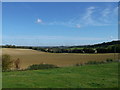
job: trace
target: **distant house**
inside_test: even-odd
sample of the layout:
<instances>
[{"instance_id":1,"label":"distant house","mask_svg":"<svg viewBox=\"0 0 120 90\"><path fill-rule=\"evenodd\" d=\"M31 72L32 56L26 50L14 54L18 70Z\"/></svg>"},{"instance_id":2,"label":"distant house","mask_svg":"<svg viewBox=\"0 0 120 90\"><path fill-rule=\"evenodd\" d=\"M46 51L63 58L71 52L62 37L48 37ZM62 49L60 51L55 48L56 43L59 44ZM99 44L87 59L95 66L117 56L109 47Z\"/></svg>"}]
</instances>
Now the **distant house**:
<instances>
[{"instance_id":1,"label":"distant house","mask_svg":"<svg viewBox=\"0 0 120 90\"><path fill-rule=\"evenodd\" d=\"M86 53L84 51L81 52Z\"/></svg>"},{"instance_id":2,"label":"distant house","mask_svg":"<svg viewBox=\"0 0 120 90\"><path fill-rule=\"evenodd\" d=\"M45 50L47 53L49 49L47 48Z\"/></svg>"},{"instance_id":3,"label":"distant house","mask_svg":"<svg viewBox=\"0 0 120 90\"><path fill-rule=\"evenodd\" d=\"M97 51L98 50L94 49L95 52L93 53L97 53Z\"/></svg>"}]
</instances>

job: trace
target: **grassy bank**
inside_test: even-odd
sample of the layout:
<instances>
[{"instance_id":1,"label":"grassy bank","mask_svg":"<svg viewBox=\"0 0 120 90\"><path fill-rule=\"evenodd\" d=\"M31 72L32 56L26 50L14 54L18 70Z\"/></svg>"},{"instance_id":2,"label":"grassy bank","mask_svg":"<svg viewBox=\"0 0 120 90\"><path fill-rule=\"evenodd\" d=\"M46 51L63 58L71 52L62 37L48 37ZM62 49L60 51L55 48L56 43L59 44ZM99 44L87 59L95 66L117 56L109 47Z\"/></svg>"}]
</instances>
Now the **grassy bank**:
<instances>
[{"instance_id":1,"label":"grassy bank","mask_svg":"<svg viewBox=\"0 0 120 90\"><path fill-rule=\"evenodd\" d=\"M23 71L5 72L3 72L3 88L113 88L118 87L118 63L114 63L116 62L112 63L103 64L93 65L80 66L66 67L53 69L43 70L39 70Z\"/></svg>"}]
</instances>

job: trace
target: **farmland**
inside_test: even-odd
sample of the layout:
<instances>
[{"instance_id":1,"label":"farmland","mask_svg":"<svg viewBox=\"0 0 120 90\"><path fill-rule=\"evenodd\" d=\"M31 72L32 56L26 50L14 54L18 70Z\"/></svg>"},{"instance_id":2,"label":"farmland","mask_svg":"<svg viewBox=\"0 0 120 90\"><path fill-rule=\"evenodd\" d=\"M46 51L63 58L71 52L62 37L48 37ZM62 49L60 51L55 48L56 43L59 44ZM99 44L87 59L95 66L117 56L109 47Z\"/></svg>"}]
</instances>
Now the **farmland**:
<instances>
[{"instance_id":1,"label":"farmland","mask_svg":"<svg viewBox=\"0 0 120 90\"><path fill-rule=\"evenodd\" d=\"M30 49L20 49L16 48L18 49L10 48L3 48L2 50L3 52L1 53L5 54L9 54L11 56L13 60L16 60L18 57L20 60L20 66L21 68L25 68L29 66L29 65L36 64L44 63L57 65L61 67L66 66L72 66L76 64L77 63L84 63L88 61L101 61L105 60L109 58L114 60L114 55L116 60L118 58L118 54L116 53L117 54L112 53L98 54L88 54L72 53L50 53L38 51Z\"/></svg>"},{"instance_id":2,"label":"farmland","mask_svg":"<svg viewBox=\"0 0 120 90\"><path fill-rule=\"evenodd\" d=\"M7 72L3 72L3 83L2 81L3 88L117 88L118 86L118 63L113 62L113 63L100 64L96 65L91 65L79 66L67 67L55 68L57 69L41 70L19 71Z\"/></svg>"},{"instance_id":3,"label":"farmland","mask_svg":"<svg viewBox=\"0 0 120 90\"><path fill-rule=\"evenodd\" d=\"M19 71L3 72L2 75L2 87L5 88L117 88L118 86L118 63L116 62L112 62L101 64L88 65L80 66L75 66L75 64L80 63L82 64L89 61L101 61L105 60L109 58L114 59L114 55L116 60L118 58L118 54L111 53L101 54L90 54L70 53L51 53L38 51L30 49L22 49L16 48L18 49L12 48L3 48L2 51L3 51L2 54L8 54L13 58L11 59L16 60L18 57L20 60L20 65L21 69L27 68L29 65L36 64L44 63L57 65L61 67L59 68L40 70L31 70Z\"/></svg>"}]
</instances>

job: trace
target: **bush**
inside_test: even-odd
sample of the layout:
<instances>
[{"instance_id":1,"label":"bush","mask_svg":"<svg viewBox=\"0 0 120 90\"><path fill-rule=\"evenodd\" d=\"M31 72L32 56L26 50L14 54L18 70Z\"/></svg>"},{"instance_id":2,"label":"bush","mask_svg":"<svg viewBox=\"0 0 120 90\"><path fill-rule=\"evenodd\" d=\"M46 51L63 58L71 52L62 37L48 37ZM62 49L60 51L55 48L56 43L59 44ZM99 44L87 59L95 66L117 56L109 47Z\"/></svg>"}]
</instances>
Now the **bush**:
<instances>
[{"instance_id":1,"label":"bush","mask_svg":"<svg viewBox=\"0 0 120 90\"><path fill-rule=\"evenodd\" d=\"M104 61L89 61L85 64L100 64L104 63Z\"/></svg>"},{"instance_id":2,"label":"bush","mask_svg":"<svg viewBox=\"0 0 120 90\"><path fill-rule=\"evenodd\" d=\"M110 59L106 59L106 62L112 62L114 60Z\"/></svg>"},{"instance_id":3,"label":"bush","mask_svg":"<svg viewBox=\"0 0 120 90\"><path fill-rule=\"evenodd\" d=\"M75 66L81 66L81 64L77 63L76 62Z\"/></svg>"},{"instance_id":4,"label":"bush","mask_svg":"<svg viewBox=\"0 0 120 90\"><path fill-rule=\"evenodd\" d=\"M85 64L98 64L98 62L94 61L89 61Z\"/></svg>"},{"instance_id":5,"label":"bush","mask_svg":"<svg viewBox=\"0 0 120 90\"><path fill-rule=\"evenodd\" d=\"M2 69L3 71L10 70L13 65L13 59L12 61L10 55L4 54L6 55L2 55Z\"/></svg>"},{"instance_id":6,"label":"bush","mask_svg":"<svg viewBox=\"0 0 120 90\"><path fill-rule=\"evenodd\" d=\"M35 70L44 69L57 68L59 68L55 65L49 64L34 64L30 66L26 69L31 70Z\"/></svg>"},{"instance_id":7,"label":"bush","mask_svg":"<svg viewBox=\"0 0 120 90\"><path fill-rule=\"evenodd\" d=\"M14 61L15 68L18 70L20 69L20 59L18 57L18 59Z\"/></svg>"}]
</instances>

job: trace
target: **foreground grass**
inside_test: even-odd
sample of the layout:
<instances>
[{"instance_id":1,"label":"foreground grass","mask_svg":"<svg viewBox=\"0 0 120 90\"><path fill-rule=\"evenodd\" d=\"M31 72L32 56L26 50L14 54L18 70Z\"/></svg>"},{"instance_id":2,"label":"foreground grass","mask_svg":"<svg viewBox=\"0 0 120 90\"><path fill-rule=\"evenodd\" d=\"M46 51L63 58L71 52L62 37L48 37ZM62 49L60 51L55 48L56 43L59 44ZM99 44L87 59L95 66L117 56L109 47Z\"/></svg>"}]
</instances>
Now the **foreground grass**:
<instances>
[{"instance_id":1,"label":"foreground grass","mask_svg":"<svg viewBox=\"0 0 120 90\"><path fill-rule=\"evenodd\" d=\"M118 63L110 63L106 64L92 65L80 66L68 67L53 69L43 70L39 70L23 71L7 72L3 72L3 88L114 88L118 87Z\"/></svg>"}]
</instances>

